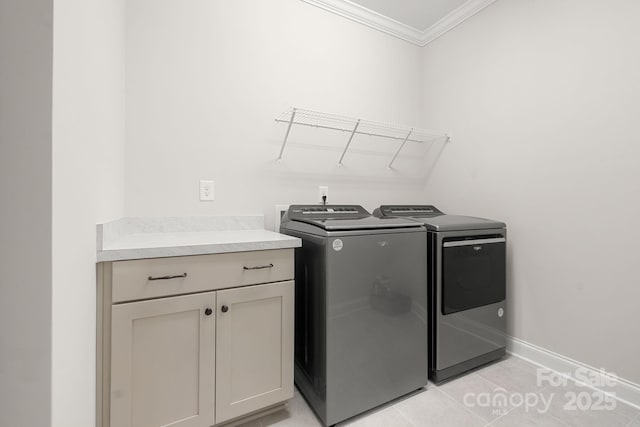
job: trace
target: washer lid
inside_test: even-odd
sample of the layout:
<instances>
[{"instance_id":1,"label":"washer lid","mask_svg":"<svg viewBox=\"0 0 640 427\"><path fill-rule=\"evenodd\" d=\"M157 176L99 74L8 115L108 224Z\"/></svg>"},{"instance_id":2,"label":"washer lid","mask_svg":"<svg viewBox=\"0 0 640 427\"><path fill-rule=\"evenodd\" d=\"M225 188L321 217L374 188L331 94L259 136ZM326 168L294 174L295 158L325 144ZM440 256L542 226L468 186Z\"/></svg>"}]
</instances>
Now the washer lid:
<instances>
[{"instance_id":1,"label":"washer lid","mask_svg":"<svg viewBox=\"0 0 640 427\"><path fill-rule=\"evenodd\" d=\"M371 216L366 218L354 219L337 219L313 220L303 221L329 231L365 230L378 229L390 229L414 227L419 227L423 226L419 222L397 218L376 218Z\"/></svg>"},{"instance_id":2,"label":"washer lid","mask_svg":"<svg viewBox=\"0 0 640 427\"><path fill-rule=\"evenodd\" d=\"M289 220L294 221L303 222L330 231L362 230L381 229L389 229L413 227L419 227L423 225L418 222L402 218L377 218L372 216L362 207L358 205L291 205L287 213Z\"/></svg>"}]
</instances>

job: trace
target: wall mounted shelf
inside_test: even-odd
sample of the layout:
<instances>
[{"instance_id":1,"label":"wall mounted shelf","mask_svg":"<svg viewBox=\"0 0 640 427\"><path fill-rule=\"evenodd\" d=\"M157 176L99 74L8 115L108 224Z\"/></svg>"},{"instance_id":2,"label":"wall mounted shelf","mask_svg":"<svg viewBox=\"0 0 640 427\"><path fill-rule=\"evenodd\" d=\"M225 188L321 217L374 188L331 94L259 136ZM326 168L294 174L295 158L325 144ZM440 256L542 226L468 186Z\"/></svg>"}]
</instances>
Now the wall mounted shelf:
<instances>
[{"instance_id":1,"label":"wall mounted shelf","mask_svg":"<svg viewBox=\"0 0 640 427\"><path fill-rule=\"evenodd\" d=\"M291 108L278 116L274 121L287 124L287 128L277 161L282 159L293 125L304 126L346 132L349 136L338 162L341 165L356 135L363 135L379 137L402 142L387 166L391 168L406 143L425 143L444 138L447 143L451 140L450 135L444 132L429 130L416 127L408 127L387 123L355 118L328 113L314 111L297 108Z\"/></svg>"}]
</instances>

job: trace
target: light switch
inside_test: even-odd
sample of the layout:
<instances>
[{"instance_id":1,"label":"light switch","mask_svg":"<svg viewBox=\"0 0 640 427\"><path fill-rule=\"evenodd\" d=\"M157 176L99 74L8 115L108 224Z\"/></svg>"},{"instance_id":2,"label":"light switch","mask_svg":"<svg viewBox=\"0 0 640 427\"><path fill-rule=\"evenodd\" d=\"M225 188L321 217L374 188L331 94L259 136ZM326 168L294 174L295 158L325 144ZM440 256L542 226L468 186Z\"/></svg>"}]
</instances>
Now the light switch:
<instances>
[{"instance_id":1,"label":"light switch","mask_svg":"<svg viewBox=\"0 0 640 427\"><path fill-rule=\"evenodd\" d=\"M214 181L208 180L201 180L200 183L200 200L203 201L213 201L214 199Z\"/></svg>"}]
</instances>

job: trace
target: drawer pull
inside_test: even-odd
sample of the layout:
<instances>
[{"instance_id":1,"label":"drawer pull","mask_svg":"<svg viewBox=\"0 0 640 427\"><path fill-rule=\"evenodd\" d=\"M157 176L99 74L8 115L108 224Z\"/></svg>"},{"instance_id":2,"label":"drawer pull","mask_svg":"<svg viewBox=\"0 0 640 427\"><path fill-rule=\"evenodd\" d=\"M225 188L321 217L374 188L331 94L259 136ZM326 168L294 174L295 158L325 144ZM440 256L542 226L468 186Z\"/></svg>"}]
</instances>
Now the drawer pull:
<instances>
[{"instance_id":1,"label":"drawer pull","mask_svg":"<svg viewBox=\"0 0 640 427\"><path fill-rule=\"evenodd\" d=\"M273 268L275 264L271 263L267 265L266 265L250 267L244 266L243 267L244 270L256 270L269 268Z\"/></svg>"},{"instance_id":2,"label":"drawer pull","mask_svg":"<svg viewBox=\"0 0 640 427\"><path fill-rule=\"evenodd\" d=\"M150 281L162 280L166 280L180 278L185 278L187 277L187 273L184 273L180 275L175 275L165 276L155 277L149 276L148 279Z\"/></svg>"}]
</instances>

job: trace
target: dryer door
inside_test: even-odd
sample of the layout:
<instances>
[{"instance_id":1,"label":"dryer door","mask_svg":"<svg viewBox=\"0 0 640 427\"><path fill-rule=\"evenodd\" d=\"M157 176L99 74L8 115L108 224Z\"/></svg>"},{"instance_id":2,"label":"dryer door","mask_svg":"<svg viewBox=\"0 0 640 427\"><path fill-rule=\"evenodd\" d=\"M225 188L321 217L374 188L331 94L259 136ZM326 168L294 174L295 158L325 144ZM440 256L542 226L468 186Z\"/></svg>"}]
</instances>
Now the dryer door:
<instances>
[{"instance_id":1,"label":"dryer door","mask_svg":"<svg viewBox=\"0 0 640 427\"><path fill-rule=\"evenodd\" d=\"M442 251L442 314L445 315L498 302L505 299L506 285L506 240L503 236L495 235L488 236L474 236L470 238L452 238L444 240Z\"/></svg>"}]
</instances>

